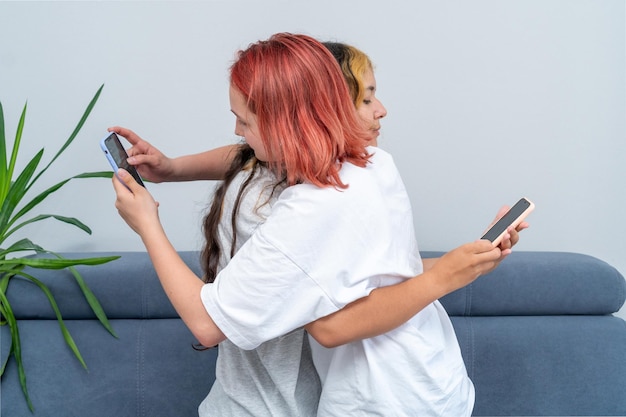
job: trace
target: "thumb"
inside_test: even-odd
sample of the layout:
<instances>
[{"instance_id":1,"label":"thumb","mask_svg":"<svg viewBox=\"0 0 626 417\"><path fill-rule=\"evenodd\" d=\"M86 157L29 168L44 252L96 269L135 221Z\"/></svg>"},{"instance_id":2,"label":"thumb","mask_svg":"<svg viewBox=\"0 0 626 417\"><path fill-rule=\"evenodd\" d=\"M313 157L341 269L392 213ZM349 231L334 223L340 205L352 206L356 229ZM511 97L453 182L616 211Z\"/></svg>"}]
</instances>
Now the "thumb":
<instances>
[{"instance_id":1,"label":"thumb","mask_svg":"<svg viewBox=\"0 0 626 417\"><path fill-rule=\"evenodd\" d=\"M475 254L479 254L493 251L494 247L491 241L490 241L486 239L479 239L474 242L474 244L473 249Z\"/></svg>"},{"instance_id":2,"label":"thumb","mask_svg":"<svg viewBox=\"0 0 626 417\"><path fill-rule=\"evenodd\" d=\"M119 168L116 174L122 183L134 194L141 188L142 188L136 181L131 174L123 168Z\"/></svg>"}]
</instances>

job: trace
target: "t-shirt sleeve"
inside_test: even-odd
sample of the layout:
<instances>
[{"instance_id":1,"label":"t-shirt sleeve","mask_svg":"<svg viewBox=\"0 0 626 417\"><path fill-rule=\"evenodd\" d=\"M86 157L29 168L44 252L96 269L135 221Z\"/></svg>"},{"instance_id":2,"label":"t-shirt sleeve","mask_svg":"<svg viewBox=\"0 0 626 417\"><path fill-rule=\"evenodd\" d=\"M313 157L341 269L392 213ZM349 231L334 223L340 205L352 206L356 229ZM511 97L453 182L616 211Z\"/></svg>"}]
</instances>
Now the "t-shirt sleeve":
<instances>
[{"instance_id":1,"label":"t-shirt sleeve","mask_svg":"<svg viewBox=\"0 0 626 417\"><path fill-rule=\"evenodd\" d=\"M212 284L207 284L202 288L201 297L206 309L216 324L231 342L243 349L253 349L263 342L281 336L314 320L332 313L339 309L331 300L323 289L284 253L269 242L262 230L258 230L240 250Z\"/></svg>"}]
</instances>

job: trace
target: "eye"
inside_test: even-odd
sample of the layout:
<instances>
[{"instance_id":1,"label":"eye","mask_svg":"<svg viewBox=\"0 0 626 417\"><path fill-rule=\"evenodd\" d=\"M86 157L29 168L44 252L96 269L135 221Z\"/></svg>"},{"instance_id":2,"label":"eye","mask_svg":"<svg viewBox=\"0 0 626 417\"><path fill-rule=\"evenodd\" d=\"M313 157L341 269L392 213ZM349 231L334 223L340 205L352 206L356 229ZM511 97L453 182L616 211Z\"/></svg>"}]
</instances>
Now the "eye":
<instances>
[{"instance_id":1,"label":"eye","mask_svg":"<svg viewBox=\"0 0 626 417\"><path fill-rule=\"evenodd\" d=\"M372 103L372 100L368 99L364 99L363 102L363 104L368 105Z\"/></svg>"}]
</instances>

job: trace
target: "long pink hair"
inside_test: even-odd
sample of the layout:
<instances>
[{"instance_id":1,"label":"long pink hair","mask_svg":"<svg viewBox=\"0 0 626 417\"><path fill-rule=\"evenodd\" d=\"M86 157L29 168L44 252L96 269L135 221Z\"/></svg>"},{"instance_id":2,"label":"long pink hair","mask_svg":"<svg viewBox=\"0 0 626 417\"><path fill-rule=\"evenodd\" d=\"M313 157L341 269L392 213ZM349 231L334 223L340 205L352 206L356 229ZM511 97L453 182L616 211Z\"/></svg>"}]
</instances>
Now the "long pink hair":
<instances>
[{"instance_id":1,"label":"long pink hair","mask_svg":"<svg viewBox=\"0 0 626 417\"><path fill-rule=\"evenodd\" d=\"M279 33L264 41L260 41L239 52L238 58L232 66L230 76L231 84L246 97L249 110L256 115L260 138L270 157L272 167L280 176L284 175L290 185L302 182L310 183L321 187L327 186L346 187L340 180L339 171L342 162L348 162L361 167L365 166L370 156L365 149L369 137L358 118L343 75L334 57L322 44L310 36L286 33Z\"/></svg>"}]
</instances>

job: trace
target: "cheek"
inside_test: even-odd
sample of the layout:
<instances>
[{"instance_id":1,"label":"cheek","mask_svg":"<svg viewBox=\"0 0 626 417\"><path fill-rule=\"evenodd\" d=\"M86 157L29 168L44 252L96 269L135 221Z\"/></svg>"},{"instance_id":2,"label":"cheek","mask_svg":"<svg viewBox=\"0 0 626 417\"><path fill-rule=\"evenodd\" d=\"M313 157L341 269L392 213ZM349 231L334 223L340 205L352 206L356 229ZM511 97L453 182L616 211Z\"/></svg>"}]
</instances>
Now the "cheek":
<instances>
[{"instance_id":1,"label":"cheek","mask_svg":"<svg viewBox=\"0 0 626 417\"><path fill-rule=\"evenodd\" d=\"M257 135L252 132L249 130L248 129L246 136L246 141L250 143L255 146L261 146L261 142Z\"/></svg>"},{"instance_id":2,"label":"cheek","mask_svg":"<svg viewBox=\"0 0 626 417\"><path fill-rule=\"evenodd\" d=\"M368 125L374 120L373 113L374 112L368 111L368 110L366 106L361 106L357 109L357 113L358 115L360 120L364 122L367 126Z\"/></svg>"},{"instance_id":3,"label":"cheek","mask_svg":"<svg viewBox=\"0 0 626 417\"><path fill-rule=\"evenodd\" d=\"M258 159L263 161L267 161L267 153L263 144L261 140L255 135L250 133L245 136L245 140L248 144L254 151L255 155Z\"/></svg>"}]
</instances>

